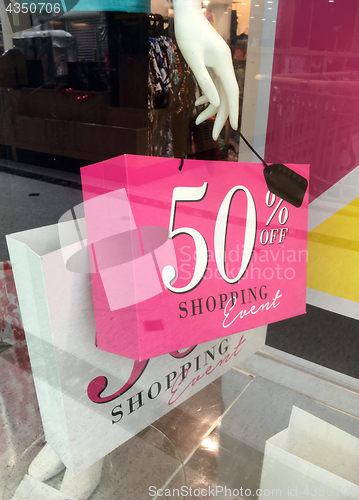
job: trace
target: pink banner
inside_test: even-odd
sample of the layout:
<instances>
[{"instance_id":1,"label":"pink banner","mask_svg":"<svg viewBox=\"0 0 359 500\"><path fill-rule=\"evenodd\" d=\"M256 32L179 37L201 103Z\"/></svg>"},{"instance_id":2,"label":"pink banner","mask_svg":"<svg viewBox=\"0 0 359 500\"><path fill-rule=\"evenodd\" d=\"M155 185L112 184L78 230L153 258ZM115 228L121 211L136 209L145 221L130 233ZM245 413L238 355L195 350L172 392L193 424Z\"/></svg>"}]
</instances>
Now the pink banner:
<instances>
[{"instance_id":1,"label":"pink banner","mask_svg":"<svg viewBox=\"0 0 359 500\"><path fill-rule=\"evenodd\" d=\"M98 348L134 359L142 360L283 319L305 313L307 249L307 225L308 193L299 209L294 207L268 191L261 164L186 160L182 172L178 171L179 159L173 159L125 155L81 169L95 311ZM308 179L310 168L306 165L290 165L291 169Z\"/></svg>"}]
</instances>

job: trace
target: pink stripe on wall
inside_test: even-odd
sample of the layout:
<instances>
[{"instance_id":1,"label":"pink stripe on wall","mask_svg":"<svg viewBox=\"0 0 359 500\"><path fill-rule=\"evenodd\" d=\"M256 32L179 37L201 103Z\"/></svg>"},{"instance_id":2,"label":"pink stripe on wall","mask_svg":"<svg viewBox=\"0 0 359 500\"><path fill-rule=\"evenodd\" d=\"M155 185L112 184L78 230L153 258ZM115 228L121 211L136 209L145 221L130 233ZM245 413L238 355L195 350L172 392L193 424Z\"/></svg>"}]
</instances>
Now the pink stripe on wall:
<instances>
[{"instance_id":1,"label":"pink stripe on wall","mask_svg":"<svg viewBox=\"0 0 359 500\"><path fill-rule=\"evenodd\" d=\"M311 164L310 183L310 201L316 198L359 165L359 3L355 0L347 0L330 2L326 0L297 0L290 2L279 0L266 141L265 158L267 162L306 163Z\"/></svg>"}]
</instances>

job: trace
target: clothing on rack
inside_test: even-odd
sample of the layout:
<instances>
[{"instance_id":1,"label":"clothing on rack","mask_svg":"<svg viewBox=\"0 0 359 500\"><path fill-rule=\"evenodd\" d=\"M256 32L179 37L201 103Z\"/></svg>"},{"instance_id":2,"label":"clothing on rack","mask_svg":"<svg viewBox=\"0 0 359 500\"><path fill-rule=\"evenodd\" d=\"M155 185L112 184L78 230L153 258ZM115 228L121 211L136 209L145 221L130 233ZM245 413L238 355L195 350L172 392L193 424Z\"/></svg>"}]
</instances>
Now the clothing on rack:
<instances>
[{"instance_id":1,"label":"clothing on rack","mask_svg":"<svg viewBox=\"0 0 359 500\"><path fill-rule=\"evenodd\" d=\"M171 116L176 98L177 87L179 82L179 75L176 62L175 51L172 40L164 35L157 38L149 37L149 96L148 100L149 114L149 155L173 157L173 139L171 127Z\"/></svg>"},{"instance_id":2,"label":"clothing on rack","mask_svg":"<svg viewBox=\"0 0 359 500\"><path fill-rule=\"evenodd\" d=\"M166 107L169 96L169 94L173 94L174 90L173 91L174 86L178 84L179 80L179 74L177 68L173 42L169 37L161 36L157 39L150 37L149 40L149 62L150 66L149 73L149 85L151 89L149 97L149 108L157 109Z\"/></svg>"},{"instance_id":3,"label":"clothing on rack","mask_svg":"<svg viewBox=\"0 0 359 500\"><path fill-rule=\"evenodd\" d=\"M198 113L195 103L200 94L198 85L193 75L189 70L172 39L164 35L149 37L149 67L148 80L149 86L148 97L149 135L148 133L149 154L153 156L172 157L181 157L185 155L193 158L218 159L216 146L211 137L213 122L205 123L195 127L195 119Z\"/></svg>"}]
</instances>

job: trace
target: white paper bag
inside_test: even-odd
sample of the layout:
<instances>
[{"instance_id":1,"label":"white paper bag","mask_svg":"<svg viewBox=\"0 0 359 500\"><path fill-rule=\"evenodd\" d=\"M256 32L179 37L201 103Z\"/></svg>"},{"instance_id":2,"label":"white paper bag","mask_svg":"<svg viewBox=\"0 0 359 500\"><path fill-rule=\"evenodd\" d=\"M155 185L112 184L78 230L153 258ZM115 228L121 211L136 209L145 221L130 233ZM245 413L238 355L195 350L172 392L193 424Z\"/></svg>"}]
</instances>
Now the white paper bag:
<instances>
[{"instance_id":1,"label":"white paper bag","mask_svg":"<svg viewBox=\"0 0 359 500\"><path fill-rule=\"evenodd\" d=\"M46 440L73 474L81 472L116 448L141 430L198 391L265 344L265 326L205 343L181 353L168 354L143 362L139 362L97 349L95 345L95 326L90 275L83 272L75 272L66 268L64 254L60 247L58 225L53 225L10 235L7 239L36 388ZM78 232L73 230L74 221L62 223L61 234L68 233L68 256L79 249ZM83 237L85 233L84 220L79 219L75 222Z\"/></svg>"},{"instance_id":2,"label":"white paper bag","mask_svg":"<svg viewBox=\"0 0 359 500\"><path fill-rule=\"evenodd\" d=\"M359 499L359 439L328 423L294 406L292 412L288 428L269 439L266 443L260 488L261 492L258 498L275 497L305 499L316 498Z\"/></svg>"}]
</instances>

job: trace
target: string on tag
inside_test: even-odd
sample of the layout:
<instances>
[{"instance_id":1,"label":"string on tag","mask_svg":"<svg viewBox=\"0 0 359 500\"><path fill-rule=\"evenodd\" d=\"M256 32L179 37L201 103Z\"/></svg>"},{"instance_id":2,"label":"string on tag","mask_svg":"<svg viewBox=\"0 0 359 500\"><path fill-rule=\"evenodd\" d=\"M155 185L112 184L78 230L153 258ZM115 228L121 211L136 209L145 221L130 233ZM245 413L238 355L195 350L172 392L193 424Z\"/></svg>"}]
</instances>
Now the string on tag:
<instances>
[{"instance_id":1,"label":"string on tag","mask_svg":"<svg viewBox=\"0 0 359 500\"><path fill-rule=\"evenodd\" d=\"M308 180L282 163L277 163L268 165L255 149L251 145L246 139L240 131L239 134L242 139L249 148L258 158L265 167L263 171L268 190L277 196L296 207L299 208L302 204L308 185Z\"/></svg>"},{"instance_id":2,"label":"string on tag","mask_svg":"<svg viewBox=\"0 0 359 500\"><path fill-rule=\"evenodd\" d=\"M258 158L261 161L265 167L269 169L269 167L262 157L257 152L246 139L240 131L239 134L240 136L249 148ZM184 154L181 158L181 162L179 167L179 171L182 171L184 163L184 160L188 157L185 155Z\"/></svg>"},{"instance_id":3,"label":"string on tag","mask_svg":"<svg viewBox=\"0 0 359 500\"><path fill-rule=\"evenodd\" d=\"M265 167L263 171L264 177L269 191L296 207L301 207L308 185L307 179L283 164L278 163L269 165L263 159L247 140L242 133L238 131L239 135L248 147L257 157ZM186 155L182 155L181 162L179 167L179 171L182 171Z\"/></svg>"},{"instance_id":4,"label":"string on tag","mask_svg":"<svg viewBox=\"0 0 359 500\"><path fill-rule=\"evenodd\" d=\"M246 139L240 131L239 130L239 135L248 147L258 158L263 164L266 168L270 168L269 167L262 157L257 152Z\"/></svg>"}]
</instances>

